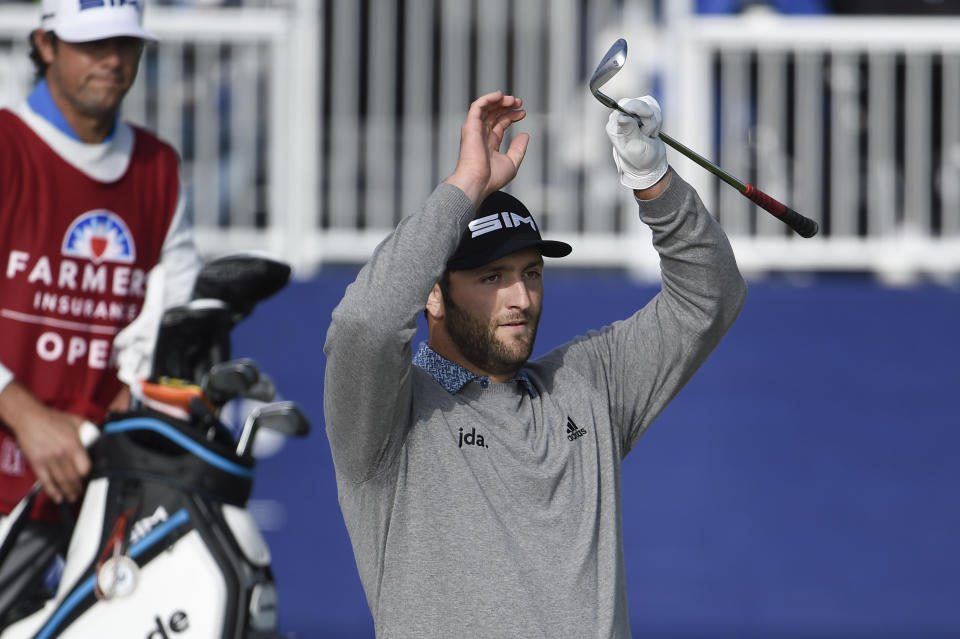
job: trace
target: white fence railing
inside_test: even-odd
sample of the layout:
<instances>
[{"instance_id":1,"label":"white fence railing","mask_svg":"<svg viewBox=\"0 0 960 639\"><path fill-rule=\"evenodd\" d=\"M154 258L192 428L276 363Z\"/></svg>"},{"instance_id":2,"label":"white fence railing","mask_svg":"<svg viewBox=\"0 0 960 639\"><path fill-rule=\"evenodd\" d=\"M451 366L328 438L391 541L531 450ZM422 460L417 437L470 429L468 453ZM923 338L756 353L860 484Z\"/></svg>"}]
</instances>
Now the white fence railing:
<instances>
[{"instance_id":1,"label":"white fence railing","mask_svg":"<svg viewBox=\"0 0 960 639\"><path fill-rule=\"evenodd\" d=\"M326 262L365 260L377 242L454 167L460 126L471 97L499 87L523 96L529 115L520 127L533 136L527 159L511 190L535 211L549 234L575 244L571 265L627 266L641 273L656 273L656 256L635 247L645 234L626 191L618 187L603 128L607 111L589 95L585 82L608 45L622 35L631 45L626 67L604 90L615 98L655 91L665 108L665 131L822 224L818 238L799 239L724 184L672 151L669 158L696 187L730 235L745 270L869 270L894 279L922 273L950 277L960 274L960 37L960 19L720 17L695 16L684 3L670 3L658 22L647 0L484 0L417 0L411 1L299 0L277 8L195 10L149 6L146 21L162 42L147 49L137 84L125 104L125 117L154 129L180 149L201 249L210 254L257 247L283 255L304 275ZM37 24L37 8L0 4L0 105L17 101L29 90L31 75L24 35Z\"/></svg>"},{"instance_id":2,"label":"white fence railing","mask_svg":"<svg viewBox=\"0 0 960 639\"><path fill-rule=\"evenodd\" d=\"M869 269L894 279L921 272L936 274L957 273L960 268L960 47L959 19L889 18L784 19L764 17L755 19L703 18L691 22L683 88L683 133L713 154L727 170L743 176L822 224L819 240L782 243L783 228L730 189L715 186L708 198L729 234L737 239L739 260L751 267L801 269L808 265L827 270Z\"/></svg>"}]
</instances>

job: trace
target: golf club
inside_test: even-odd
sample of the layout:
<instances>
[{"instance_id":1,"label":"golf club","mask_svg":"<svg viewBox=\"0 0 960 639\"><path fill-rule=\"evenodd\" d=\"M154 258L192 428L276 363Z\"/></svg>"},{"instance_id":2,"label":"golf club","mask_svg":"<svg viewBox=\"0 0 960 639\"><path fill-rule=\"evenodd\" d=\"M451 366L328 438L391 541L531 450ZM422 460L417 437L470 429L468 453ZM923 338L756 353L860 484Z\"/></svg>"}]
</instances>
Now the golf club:
<instances>
[{"instance_id":1,"label":"golf club","mask_svg":"<svg viewBox=\"0 0 960 639\"><path fill-rule=\"evenodd\" d=\"M658 135L665 143L738 190L743 195L786 224L804 238L813 237L819 231L817 222L806 217L791 209L752 185L740 180L661 131ZM617 102L601 92L600 88L622 69L626 60L627 44L621 37L609 48L591 77L589 84L589 89L596 99L609 108L614 109L632 117L639 122L640 117L621 108Z\"/></svg>"},{"instance_id":2,"label":"golf club","mask_svg":"<svg viewBox=\"0 0 960 639\"><path fill-rule=\"evenodd\" d=\"M309 422L298 406L292 401L283 401L256 407L245 420L236 448L236 454L241 457L248 457L252 452L255 436L259 429L266 428L290 436L304 436L309 432L310 428Z\"/></svg>"},{"instance_id":3,"label":"golf club","mask_svg":"<svg viewBox=\"0 0 960 639\"><path fill-rule=\"evenodd\" d=\"M239 394L238 397L263 402L272 402L276 395L276 386L272 379L268 374L261 372L258 380L250 387Z\"/></svg>"},{"instance_id":4,"label":"golf club","mask_svg":"<svg viewBox=\"0 0 960 639\"><path fill-rule=\"evenodd\" d=\"M275 294L287 284L291 273L291 267L285 263L268 256L249 252L223 256L205 263L197 277L191 299L213 298L224 301L234 314L233 323L236 323L250 314L257 303Z\"/></svg>"},{"instance_id":5,"label":"golf club","mask_svg":"<svg viewBox=\"0 0 960 639\"><path fill-rule=\"evenodd\" d=\"M200 386L204 396L217 408L234 398L241 396L252 388L260 380L260 372L256 364L253 360L245 358L223 362L216 364L203 376Z\"/></svg>"},{"instance_id":6,"label":"golf club","mask_svg":"<svg viewBox=\"0 0 960 639\"><path fill-rule=\"evenodd\" d=\"M225 404L234 399L242 396L258 383L261 375L259 369L253 360L245 358L218 363L213 366L203 375L200 385L202 399L198 396L190 400L190 411L201 427L206 429L206 439L211 442L220 435L225 437L225 441L233 441L218 416L220 411Z\"/></svg>"},{"instance_id":7,"label":"golf club","mask_svg":"<svg viewBox=\"0 0 960 639\"><path fill-rule=\"evenodd\" d=\"M229 359L230 349L229 334L235 323L234 318L235 312L222 300L209 298L191 300L183 305L167 309L162 316L157 338L151 378L169 377L197 383L212 365Z\"/></svg>"}]
</instances>

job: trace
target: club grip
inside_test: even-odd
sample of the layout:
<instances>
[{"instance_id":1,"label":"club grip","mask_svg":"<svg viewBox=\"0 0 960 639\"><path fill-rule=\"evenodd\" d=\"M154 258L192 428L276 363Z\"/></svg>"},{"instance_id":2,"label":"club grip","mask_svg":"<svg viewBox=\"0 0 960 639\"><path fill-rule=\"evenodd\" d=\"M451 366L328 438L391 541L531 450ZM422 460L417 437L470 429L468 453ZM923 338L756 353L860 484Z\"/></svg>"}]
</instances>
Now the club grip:
<instances>
[{"instance_id":1,"label":"club grip","mask_svg":"<svg viewBox=\"0 0 960 639\"><path fill-rule=\"evenodd\" d=\"M809 238L817 234L818 230L817 222L798 213L747 182L742 194L762 208L776 217L786 224L802 237Z\"/></svg>"}]
</instances>

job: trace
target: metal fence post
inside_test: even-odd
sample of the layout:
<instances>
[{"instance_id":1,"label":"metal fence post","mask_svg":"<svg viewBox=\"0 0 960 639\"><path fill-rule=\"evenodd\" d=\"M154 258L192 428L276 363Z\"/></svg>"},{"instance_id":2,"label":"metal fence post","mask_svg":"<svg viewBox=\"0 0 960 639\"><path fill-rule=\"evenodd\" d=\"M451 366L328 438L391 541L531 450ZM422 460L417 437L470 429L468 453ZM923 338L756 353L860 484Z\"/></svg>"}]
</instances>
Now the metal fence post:
<instances>
[{"instance_id":1,"label":"metal fence post","mask_svg":"<svg viewBox=\"0 0 960 639\"><path fill-rule=\"evenodd\" d=\"M280 93L274 101L284 121L275 120L281 128L279 153L284 159L281 165L282 175L275 175L274 190L283 189L272 198L273 214L284 218L282 243L284 259L289 261L299 276L306 276L322 262L322 256L316 254L318 246L319 177L323 169L319 149L320 98L322 61L320 7L316 0L296 0L289 18L289 37L283 45L282 70L285 79L273 89Z\"/></svg>"}]
</instances>

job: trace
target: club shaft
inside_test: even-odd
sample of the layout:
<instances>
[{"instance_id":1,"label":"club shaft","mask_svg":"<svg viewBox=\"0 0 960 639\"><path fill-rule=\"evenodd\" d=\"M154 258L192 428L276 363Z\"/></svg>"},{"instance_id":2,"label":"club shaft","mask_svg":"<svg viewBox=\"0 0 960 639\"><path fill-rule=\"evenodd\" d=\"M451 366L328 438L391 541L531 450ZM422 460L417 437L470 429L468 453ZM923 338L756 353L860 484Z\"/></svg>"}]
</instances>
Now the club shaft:
<instances>
[{"instance_id":1,"label":"club shaft","mask_svg":"<svg viewBox=\"0 0 960 639\"><path fill-rule=\"evenodd\" d=\"M659 132L659 136L662 141L710 172L737 190L743 195L787 225L804 238L810 238L818 233L818 223L800 214L753 186L740 180L663 132ZM642 125L640 117L625 110L607 96L602 96L607 99L600 101L633 118ZM600 93L596 90L595 95Z\"/></svg>"},{"instance_id":2,"label":"club shaft","mask_svg":"<svg viewBox=\"0 0 960 639\"><path fill-rule=\"evenodd\" d=\"M257 426L256 421L260 411L257 408L247 417L243 425L240 436L238 438L237 445L235 451L238 456L245 457L250 447L253 434Z\"/></svg>"},{"instance_id":3,"label":"club shaft","mask_svg":"<svg viewBox=\"0 0 960 639\"><path fill-rule=\"evenodd\" d=\"M746 185L741 181L706 158L702 156L665 133L661 131L658 136L668 145L718 177L731 186L737 189L739 192L744 193L747 189ZM615 108L619 111L635 119L638 123L642 125L640 117L633 113L627 111L621 107L615 102L611 101Z\"/></svg>"},{"instance_id":4,"label":"club shaft","mask_svg":"<svg viewBox=\"0 0 960 639\"><path fill-rule=\"evenodd\" d=\"M707 159L663 132L659 132L659 137L666 144L718 177L731 186L737 189L740 193L744 193L747 189L746 185L734 176Z\"/></svg>"}]
</instances>

